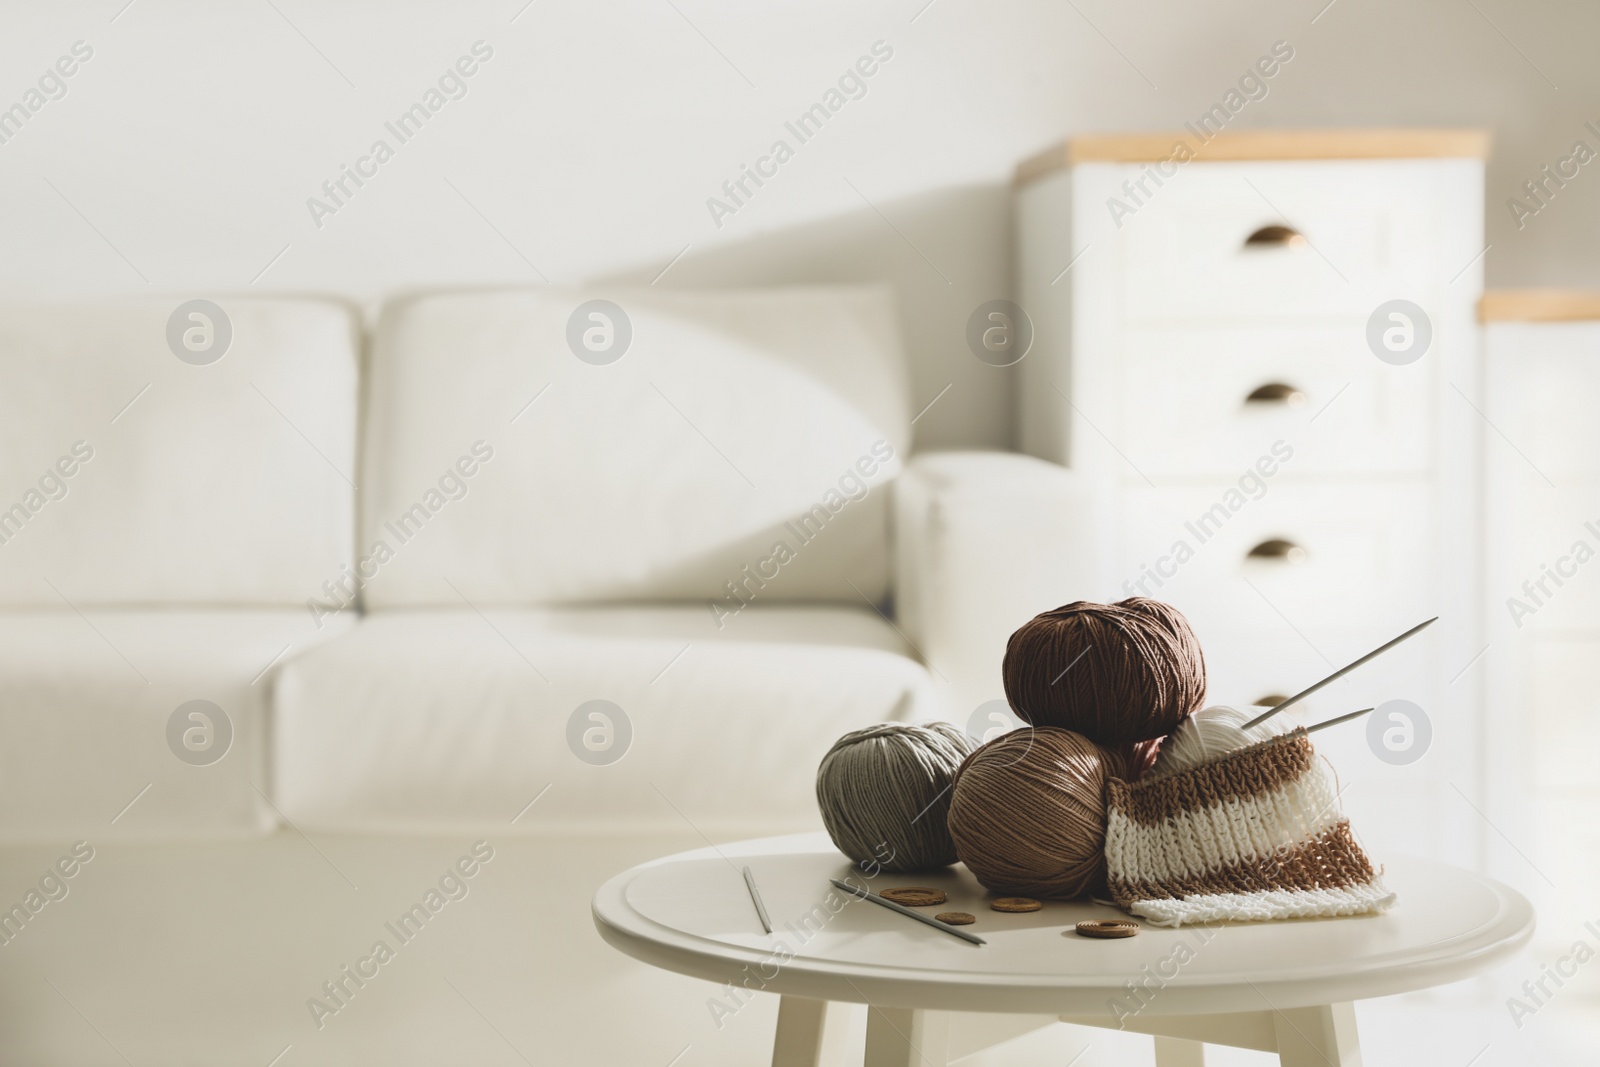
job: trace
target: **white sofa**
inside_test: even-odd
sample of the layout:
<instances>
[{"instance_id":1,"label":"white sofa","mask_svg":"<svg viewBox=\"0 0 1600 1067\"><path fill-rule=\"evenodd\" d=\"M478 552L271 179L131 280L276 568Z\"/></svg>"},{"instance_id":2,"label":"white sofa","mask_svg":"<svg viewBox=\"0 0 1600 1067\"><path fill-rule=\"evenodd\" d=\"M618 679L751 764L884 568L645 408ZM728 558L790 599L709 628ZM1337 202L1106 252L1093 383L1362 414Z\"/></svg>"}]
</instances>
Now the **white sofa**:
<instances>
[{"instance_id":1,"label":"white sofa","mask_svg":"<svg viewBox=\"0 0 1600 1067\"><path fill-rule=\"evenodd\" d=\"M357 1049L381 1062L501 1062L515 1009L541 1048L575 1062L666 1062L684 1044L672 1027L603 1027L617 1011L655 1013L700 1033L700 983L646 972L606 950L583 921L589 892L610 867L710 839L816 826L813 768L838 733L884 719L966 718L996 696L1004 636L1032 612L1086 594L1084 499L1065 470L1009 453L913 454L910 397L890 293L879 288L818 288L732 292L534 290L419 294L388 303L366 342L357 313L335 300L222 297L233 335L225 356L204 367L176 359L166 339L175 300L7 309L0 317L0 876L0 907L17 898L0 950L0 1062L122 1062L247 1062L346 1063ZM319 1019L306 1002L474 840L510 858L484 867L474 900L411 972ZM625 309L633 334L623 358L603 365L577 358L566 341L573 309L602 296ZM181 759L174 709L195 699L220 707L232 737L220 759ZM94 851L59 899L31 907L28 886L80 840ZM601 699L627 719L604 724L623 756L584 759L582 705ZM739 1039L704 1038L702 1062L738 1062L767 1041L759 1012ZM486 1023L463 1022L434 965Z\"/></svg>"}]
</instances>

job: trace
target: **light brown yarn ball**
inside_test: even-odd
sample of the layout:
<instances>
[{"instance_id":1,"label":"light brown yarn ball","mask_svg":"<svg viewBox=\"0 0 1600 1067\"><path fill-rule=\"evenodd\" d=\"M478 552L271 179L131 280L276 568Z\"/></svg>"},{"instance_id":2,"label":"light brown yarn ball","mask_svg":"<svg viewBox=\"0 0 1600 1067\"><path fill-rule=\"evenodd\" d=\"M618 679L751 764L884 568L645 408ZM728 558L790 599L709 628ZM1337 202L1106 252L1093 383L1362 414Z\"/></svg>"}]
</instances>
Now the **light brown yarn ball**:
<instances>
[{"instance_id":1,"label":"light brown yarn ball","mask_svg":"<svg viewBox=\"0 0 1600 1067\"><path fill-rule=\"evenodd\" d=\"M1022 720L1035 726L1051 726L1078 731L1102 746L1147 740L1170 734L1189 715L1203 706L1206 690L1205 664L1199 641L1183 615L1169 604L1136 596L1111 605L1080 601L1040 614L1018 629L1009 639L1002 667L1004 690L1011 707Z\"/></svg>"},{"instance_id":2,"label":"light brown yarn ball","mask_svg":"<svg viewBox=\"0 0 1600 1067\"><path fill-rule=\"evenodd\" d=\"M1065 900L1102 888L1105 880L1104 845L1106 822L1105 786L1108 775L1125 777L1127 768L1124 757L1104 750L1080 734L1062 729L1045 727L1012 731L984 745L966 759L958 771L952 793L948 825L958 856L984 886L995 892Z\"/></svg>"}]
</instances>

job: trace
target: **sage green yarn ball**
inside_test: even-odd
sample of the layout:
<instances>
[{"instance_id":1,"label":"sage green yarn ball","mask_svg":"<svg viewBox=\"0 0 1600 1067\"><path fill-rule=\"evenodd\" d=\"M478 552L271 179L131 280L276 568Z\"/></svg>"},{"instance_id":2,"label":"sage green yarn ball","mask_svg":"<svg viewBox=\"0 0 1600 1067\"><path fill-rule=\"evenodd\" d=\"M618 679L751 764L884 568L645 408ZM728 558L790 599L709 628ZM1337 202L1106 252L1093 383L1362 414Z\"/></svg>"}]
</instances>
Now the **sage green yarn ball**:
<instances>
[{"instance_id":1,"label":"sage green yarn ball","mask_svg":"<svg viewBox=\"0 0 1600 1067\"><path fill-rule=\"evenodd\" d=\"M819 764L816 793L824 824L837 848L857 864L876 864L891 872L923 871L951 865L958 857L946 824L953 774L976 745L961 729L944 721L921 724L883 723L845 734L832 747Z\"/></svg>"}]
</instances>

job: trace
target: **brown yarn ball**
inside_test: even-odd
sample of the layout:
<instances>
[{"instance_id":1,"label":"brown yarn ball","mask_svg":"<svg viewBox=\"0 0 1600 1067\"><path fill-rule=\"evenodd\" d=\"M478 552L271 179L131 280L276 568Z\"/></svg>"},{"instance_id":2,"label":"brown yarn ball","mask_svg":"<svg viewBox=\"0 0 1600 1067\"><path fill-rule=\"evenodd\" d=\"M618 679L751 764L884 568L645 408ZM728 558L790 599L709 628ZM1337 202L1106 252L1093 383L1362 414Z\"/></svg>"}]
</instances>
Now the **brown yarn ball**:
<instances>
[{"instance_id":1,"label":"brown yarn ball","mask_svg":"<svg viewBox=\"0 0 1600 1067\"><path fill-rule=\"evenodd\" d=\"M1104 843L1106 826L1105 784L1109 774L1123 777L1127 767L1123 756L1105 751L1080 734L1055 727L1015 730L984 745L968 757L956 773L947 824L958 855L979 881L991 891L1043 898L1067 899L1103 889L1105 881Z\"/></svg>"},{"instance_id":2,"label":"brown yarn ball","mask_svg":"<svg viewBox=\"0 0 1600 1067\"><path fill-rule=\"evenodd\" d=\"M1010 636L1002 667L1004 689L1011 707L1021 719L1035 726L1052 726L1076 731L1104 746L1154 739L1172 732L1186 717L1203 706L1206 692L1205 664L1199 641L1183 615L1171 605L1137 596L1111 605L1080 601L1038 615Z\"/></svg>"}]
</instances>

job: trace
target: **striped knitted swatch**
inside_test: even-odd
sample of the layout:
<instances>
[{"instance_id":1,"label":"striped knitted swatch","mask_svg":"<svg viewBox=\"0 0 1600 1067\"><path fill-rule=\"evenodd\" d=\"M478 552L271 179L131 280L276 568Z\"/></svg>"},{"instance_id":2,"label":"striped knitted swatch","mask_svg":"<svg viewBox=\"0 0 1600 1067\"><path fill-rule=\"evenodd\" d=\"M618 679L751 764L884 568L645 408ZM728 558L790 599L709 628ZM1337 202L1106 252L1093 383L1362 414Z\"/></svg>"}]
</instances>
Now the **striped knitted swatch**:
<instances>
[{"instance_id":1,"label":"striped knitted swatch","mask_svg":"<svg viewBox=\"0 0 1600 1067\"><path fill-rule=\"evenodd\" d=\"M1363 914L1386 911L1395 900L1351 834L1349 823L1337 806L1337 796L1304 731L1297 730L1181 771L1149 777L1133 784L1112 778L1107 785L1108 823L1105 848L1110 892L1117 905L1160 926L1224 920L1259 920Z\"/></svg>"}]
</instances>

